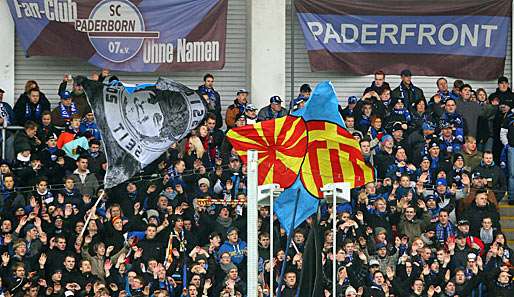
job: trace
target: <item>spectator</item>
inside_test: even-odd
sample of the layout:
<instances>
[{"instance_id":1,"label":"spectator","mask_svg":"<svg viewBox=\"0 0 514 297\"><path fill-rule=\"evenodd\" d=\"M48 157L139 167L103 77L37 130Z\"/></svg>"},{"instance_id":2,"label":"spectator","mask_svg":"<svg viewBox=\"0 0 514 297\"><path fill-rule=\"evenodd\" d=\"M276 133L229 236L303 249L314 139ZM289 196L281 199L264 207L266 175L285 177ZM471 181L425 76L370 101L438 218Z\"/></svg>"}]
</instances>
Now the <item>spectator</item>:
<instances>
[{"instance_id":1,"label":"spectator","mask_svg":"<svg viewBox=\"0 0 514 297\"><path fill-rule=\"evenodd\" d=\"M63 92L59 94L61 100L57 107L54 108L51 113L52 117L52 122L56 125L60 127L64 127L70 124L73 115L80 115L81 113L76 104L72 101L72 97L71 93L67 91L63 91Z\"/></svg>"},{"instance_id":2,"label":"spectator","mask_svg":"<svg viewBox=\"0 0 514 297\"><path fill-rule=\"evenodd\" d=\"M216 128L220 128L223 122L221 112L221 99L220 95L214 88L214 75L207 73L209 74L205 74L203 78L204 84L198 87L198 91L202 96L208 108L208 111L214 113L216 116Z\"/></svg>"},{"instance_id":3,"label":"spectator","mask_svg":"<svg viewBox=\"0 0 514 297\"><path fill-rule=\"evenodd\" d=\"M60 84L58 90L58 94L62 99L62 95L66 92L68 92L71 97L71 101L75 107L79 115L82 117L91 112L91 108L90 107L84 90L82 86L73 81L73 77L69 74L65 74L63 80ZM101 76L102 74L102 81L105 77L104 75L108 76L108 70L103 70ZM72 83L72 88L71 92L67 91L67 84ZM56 124L60 127L62 125Z\"/></svg>"},{"instance_id":4,"label":"spectator","mask_svg":"<svg viewBox=\"0 0 514 297\"><path fill-rule=\"evenodd\" d=\"M88 160L87 156L79 156L76 163L77 169L73 173L73 179L76 186L80 193L91 196L95 195L99 187L98 182L94 174L88 168Z\"/></svg>"},{"instance_id":5,"label":"spectator","mask_svg":"<svg viewBox=\"0 0 514 297\"><path fill-rule=\"evenodd\" d=\"M237 116L244 113L247 104L248 96L249 92L244 89L241 89L237 91L236 95L236 99L235 99L233 104L228 107L226 113L225 122L228 130L229 129L235 127L235 123Z\"/></svg>"},{"instance_id":6,"label":"spectator","mask_svg":"<svg viewBox=\"0 0 514 297\"><path fill-rule=\"evenodd\" d=\"M404 100L404 104L406 107L410 107L410 104L420 99L425 99L424 95L423 90L413 85L411 79L412 73L409 69L405 69L400 72L401 78L401 82L399 86L394 89L391 93L391 97L396 99L400 98Z\"/></svg>"},{"instance_id":7,"label":"spectator","mask_svg":"<svg viewBox=\"0 0 514 297\"><path fill-rule=\"evenodd\" d=\"M0 125L2 125L3 127L5 121L5 126L7 126L12 125L15 121L14 112L10 104L8 103L3 101L4 96L5 92L3 89L0 89Z\"/></svg>"},{"instance_id":8,"label":"spectator","mask_svg":"<svg viewBox=\"0 0 514 297\"><path fill-rule=\"evenodd\" d=\"M30 79L25 85L25 92L19 97L14 106L14 111L16 124L22 126L29 120L33 121L37 123L41 123L41 119L43 111L50 111L50 104L44 93L41 92L38 85L36 81Z\"/></svg>"},{"instance_id":9,"label":"spectator","mask_svg":"<svg viewBox=\"0 0 514 297\"><path fill-rule=\"evenodd\" d=\"M495 192L498 201L500 201L504 198L507 188L505 176L503 170L493 162L493 153L490 151L485 151L482 155L482 160L479 166L475 168L473 172L477 172L481 174L479 175L487 180L487 186Z\"/></svg>"},{"instance_id":10,"label":"spectator","mask_svg":"<svg viewBox=\"0 0 514 297\"><path fill-rule=\"evenodd\" d=\"M379 70L374 73L374 80L369 87L368 87L364 90L363 95L364 95L372 91L377 92L375 93L380 94L385 87L389 88L389 84L385 81L385 73L381 70Z\"/></svg>"},{"instance_id":11,"label":"spectator","mask_svg":"<svg viewBox=\"0 0 514 297\"><path fill-rule=\"evenodd\" d=\"M282 100L279 96L272 96L270 99L270 103L268 106L264 107L259 111L258 116L258 120L261 121L278 118L285 116L289 112L285 108L281 106Z\"/></svg>"}]
</instances>

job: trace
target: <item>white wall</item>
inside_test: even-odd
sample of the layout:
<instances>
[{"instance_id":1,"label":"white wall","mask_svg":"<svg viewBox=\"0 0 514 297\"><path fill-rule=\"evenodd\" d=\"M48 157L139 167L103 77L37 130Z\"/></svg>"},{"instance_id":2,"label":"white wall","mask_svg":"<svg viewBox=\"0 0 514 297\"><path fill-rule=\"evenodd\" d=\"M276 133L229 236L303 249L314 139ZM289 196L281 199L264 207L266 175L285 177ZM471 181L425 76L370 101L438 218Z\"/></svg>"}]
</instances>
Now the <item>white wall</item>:
<instances>
[{"instance_id":1,"label":"white wall","mask_svg":"<svg viewBox=\"0 0 514 297\"><path fill-rule=\"evenodd\" d=\"M6 1L0 1L0 33L2 44L0 48L0 88L5 91L4 97L4 101L9 103L12 105L14 102L14 65L15 35L15 29L14 22L11 16L9 8Z\"/></svg>"},{"instance_id":2,"label":"white wall","mask_svg":"<svg viewBox=\"0 0 514 297\"><path fill-rule=\"evenodd\" d=\"M250 1L251 5L250 10L250 33L251 63L250 80L251 92L250 96L251 100L256 106L261 107L269 104L269 98L274 95L278 95L285 100L285 67L286 41L285 0L259 0L257 1Z\"/></svg>"}]
</instances>

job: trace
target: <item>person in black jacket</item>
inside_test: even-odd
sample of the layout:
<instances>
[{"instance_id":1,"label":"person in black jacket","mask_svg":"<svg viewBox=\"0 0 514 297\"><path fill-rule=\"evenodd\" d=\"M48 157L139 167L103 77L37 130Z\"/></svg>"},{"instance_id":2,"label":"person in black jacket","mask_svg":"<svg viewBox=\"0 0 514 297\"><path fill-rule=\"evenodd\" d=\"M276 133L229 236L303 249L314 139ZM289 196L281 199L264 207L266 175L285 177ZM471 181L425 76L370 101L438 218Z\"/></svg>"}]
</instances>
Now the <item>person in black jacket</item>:
<instances>
[{"instance_id":1,"label":"person in black jacket","mask_svg":"<svg viewBox=\"0 0 514 297\"><path fill-rule=\"evenodd\" d=\"M209 74L205 74L203 78L204 84L198 87L198 91L202 97L203 97L208 108L208 111L214 113L216 116L216 128L220 128L223 124L223 121L221 113L221 99L220 95L214 88L214 75L207 73Z\"/></svg>"},{"instance_id":2,"label":"person in black jacket","mask_svg":"<svg viewBox=\"0 0 514 297\"><path fill-rule=\"evenodd\" d=\"M42 117L44 111L50 111L50 103L44 94L36 87L28 90L23 94L19 98L14 107L14 109L16 124L23 126L27 120L33 121L37 123L41 123Z\"/></svg>"},{"instance_id":3,"label":"person in black jacket","mask_svg":"<svg viewBox=\"0 0 514 297\"><path fill-rule=\"evenodd\" d=\"M405 106L410 106L414 102L420 99L425 99L424 95L423 90L413 85L411 79L412 75L411 70L405 69L401 71L401 81L400 85L393 90L391 94L391 98L401 98L404 100Z\"/></svg>"}]
</instances>

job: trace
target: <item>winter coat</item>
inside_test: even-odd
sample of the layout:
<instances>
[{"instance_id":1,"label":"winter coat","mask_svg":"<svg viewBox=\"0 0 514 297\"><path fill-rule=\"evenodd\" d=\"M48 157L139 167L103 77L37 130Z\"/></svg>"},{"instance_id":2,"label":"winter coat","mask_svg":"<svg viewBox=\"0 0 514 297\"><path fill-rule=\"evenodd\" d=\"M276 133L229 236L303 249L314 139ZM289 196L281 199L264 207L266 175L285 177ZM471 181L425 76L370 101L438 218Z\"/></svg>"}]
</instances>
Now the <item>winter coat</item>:
<instances>
[{"instance_id":1,"label":"winter coat","mask_svg":"<svg viewBox=\"0 0 514 297\"><path fill-rule=\"evenodd\" d=\"M24 126L25 122L29 120L33 121L40 124L41 122L42 113L45 111L50 111L50 103L44 93L40 92L40 96L38 104L31 103L28 94L24 93L18 99L14 106L15 121L16 125Z\"/></svg>"},{"instance_id":2,"label":"winter coat","mask_svg":"<svg viewBox=\"0 0 514 297\"><path fill-rule=\"evenodd\" d=\"M95 175L88 170L87 171L84 181L82 181L77 169L75 171L72 176L73 179L75 183L75 187L79 190L80 193L84 195L86 194L91 196L91 197L96 195L96 191L98 190L99 186L98 180L97 179Z\"/></svg>"},{"instance_id":3,"label":"winter coat","mask_svg":"<svg viewBox=\"0 0 514 297\"><path fill-rule=\"evenodd\" d=\"M245 108L245 104L240 104L237 99L235 99L233 104L228 107L226 113L225 121L227 128L233 128L235 125L236 120L238 115L244 113Z\"/></svg>"},{"instance_id":4,"label":"winter coat","mask_svg":"<svg viewBox=\"0 0 514 297\"><path fill-rule=\"evenodd\" d=\"M401 217L399 225L399 230L400 234L404 234L408 236L409 240L412 242L413 239L423 233L427 225L430 224L430 215L427 211L423 211L421 219L416 218L412 221L408 221L404 216Z\"/></svg>"},{"instance_id":5,"label":"winter coat","mask_svg":"<svg viewBox=\"0 0 514 297\"><path fill-rule=\"evenodd\" d=\"M258 116L258 121L262 121L267 120L278 118L285 116L288 114L288 110L285 108L283 106L279 112L274 112L269 104L268 106L267 106L263 107L258 113L257 118Z\"/></svg>"},{"instance_id":6,"label":"winter coat","mask_svg":"<svg viewBox=\"0 0 514 297\"><path fill-rule=\"evenodd\" d=\"M220 255L226 252L230 254L232 261L235 265L240 265L245 259L246 258L247 246L246 242L245 242L240 239L239 238L236 244L233 244L228 241L224 241L226 242L219 248L218 255Z\"/></svg>"},{"instance_id":7,"label":"winter coat","mask_svg":"<svg viewBox=\"0 0 514 297\"><path fill-rule=\"evenodd\" d=\"M497 200L501 200L504 196L507 189L507 184L505 175L503 170L498 166L494 164L487 165L482 162L480 164L473 172L479 172L482 177L488 179L492 179L492 183L490 186L495 192Z\"/></svg>"},{"instance_id":8,"label":"winter coat","mask_svg":"<svg viewBox=\"0 0 514 297\"><path fill-rule=\"evenodd\" d=\"M465 210L462 216L463 218L468 220L470 224L470 234L474 236L480 236L480 231L482 219L486 217L490 217L492 221L494 227L499 228L499 214L494 205L492 204L488 204L483 207L478 207L474 201L470 207Z\"/></svg>"}]
</instances>

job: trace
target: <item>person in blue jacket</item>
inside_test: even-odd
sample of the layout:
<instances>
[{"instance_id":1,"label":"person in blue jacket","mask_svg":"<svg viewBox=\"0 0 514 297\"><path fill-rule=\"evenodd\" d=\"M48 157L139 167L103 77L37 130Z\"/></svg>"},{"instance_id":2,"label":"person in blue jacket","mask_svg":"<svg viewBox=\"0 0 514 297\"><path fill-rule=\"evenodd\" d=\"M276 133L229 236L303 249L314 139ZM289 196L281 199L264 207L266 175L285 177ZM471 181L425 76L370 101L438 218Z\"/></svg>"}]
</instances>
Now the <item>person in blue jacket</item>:
<instances>
[{"instance_id":1,"label":"person in blue jacket","mask_svg":"<svg viewBox=\"0 0 514 297\"><path fill-rule=\"evenodd\" d=\"M226 252L230 254L232 262L237 266L239 266L246 260L247 252L247 246L246 242L241 240L239 237L239 230L234 227L230 227L227 232L227 239L223 245L219 248L218 255L221 255Z\"/></svg>"}]
</instances>

